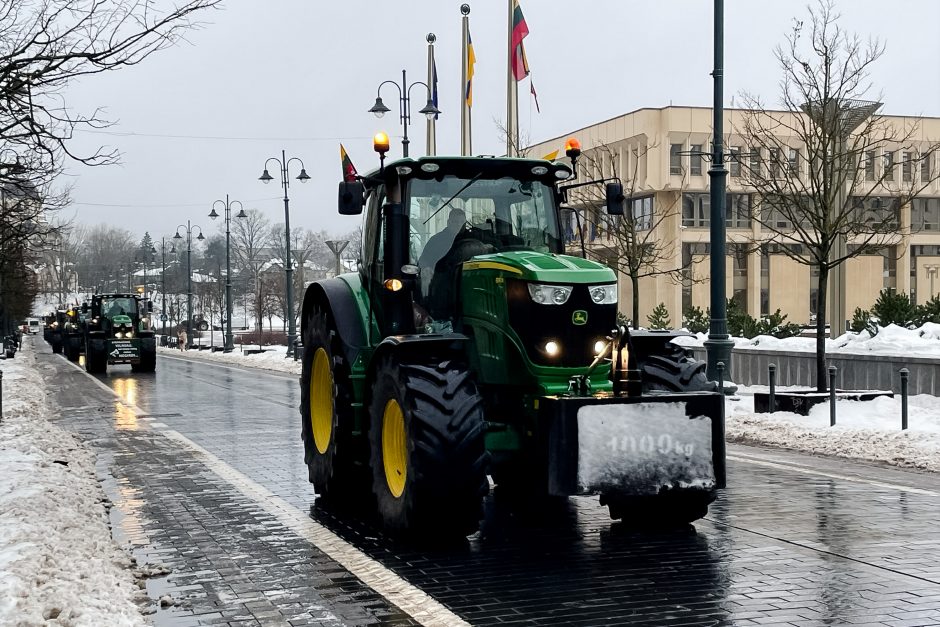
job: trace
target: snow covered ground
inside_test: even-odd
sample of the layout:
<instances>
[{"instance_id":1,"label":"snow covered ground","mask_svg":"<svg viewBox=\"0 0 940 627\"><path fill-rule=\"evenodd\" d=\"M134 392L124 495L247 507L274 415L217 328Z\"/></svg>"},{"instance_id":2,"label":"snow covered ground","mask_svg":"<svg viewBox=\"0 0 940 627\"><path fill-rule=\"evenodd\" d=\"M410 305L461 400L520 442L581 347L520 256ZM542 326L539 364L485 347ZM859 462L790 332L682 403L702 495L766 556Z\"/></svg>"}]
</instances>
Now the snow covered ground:
<instances>
[{"instance_id":1,"label":"snow covered ground","mask_svg":"<svg viewBox=\"0 0 940 627\"><path fill-rule=\"evenodd\" d=\"M822 403L812 408L809 417L783 411L767 414L754 413L753 393L768 390L765 386L741 387L737 394L726 401L726 432L729 441L783 447L813 453L884 462L899 466L940 472L940 398L929 395L909 396L909 429L901 431L901 397L897 395L893 398L882 397L869 402L841 401L836 402L836 426L830 428L829 403Z\"/></svg>"},{"instance_id":2,"label":"snow covered ground","mask_svg":"<svg viewBox=\"0 0 940 627\"><path fill-rule=\"evenodd\" d=\"M826 353L894 355L940 358L940 324L928 323L916 329L908 329L892 325L881 328L873 338L866 330L859 333L847 333L835 339L826 339ZM800 337L780 339L770 336L758 336L752 339L744 338L733 338L736 349L753 349L804 352L816 352L816 339ZM686 346L702 346L708 335L699 333L692 337L677 338L676 343Z\"/></svg>"},{"instance_id":3,"label":"snow covered ground","mask_svg":"<svg viewBox=\"0 0 940 627\"><path fill-rule=\"evenodd\" d=\"M242 353L240 345L236 345L235 350L230 353L190 350L182 352L177 349L173 349L158 347L158 353L173 357L183 357L197 360L212 361L259 368L263 369L300 375L301 371L301 362L286 357L287 346L264 346L264 353L250 355ZM245 350L257 349L256 345L252 346L246 345Z\"/></svg>"},{"instance_id":4,"label":"snow covered ground","mask_svg":"<svg viewBox=\"0 0 940 627\"><path fill-rule=\"evenodd\" d=\"M32 345L35 339L27 339L15 359L0 361L3 378L3 415L0 421L0 625L128 626L145 624L137 604L146 600L132 573L132 559L115 544L110 535L105 495L95 475L95 455L72 435L47 421L52 412L43 390L45 383L36 366Z\"/></svg>"}]
</instances>

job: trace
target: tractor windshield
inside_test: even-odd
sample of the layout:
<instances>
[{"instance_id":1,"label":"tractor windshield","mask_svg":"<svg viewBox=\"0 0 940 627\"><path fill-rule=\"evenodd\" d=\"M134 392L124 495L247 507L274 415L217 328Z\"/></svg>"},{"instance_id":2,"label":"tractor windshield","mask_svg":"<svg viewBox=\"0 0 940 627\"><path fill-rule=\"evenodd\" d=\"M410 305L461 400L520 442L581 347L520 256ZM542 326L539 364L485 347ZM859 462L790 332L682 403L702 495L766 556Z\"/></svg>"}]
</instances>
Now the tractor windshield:
<instances>
[{"instance_id":1,"label":"tractor windshield","mask_svg":"<svg viewBox=\"0 0 940 627\"><path fill-rule=\"evenodd\" d=\"M495 178L461 177L448 175L439 180L412 179L409 183L408 196L411 231L411 261L424 268L432 267L450 251L454 243L469 239L479 241L478 253L517 250L530 250L550 253L561 251L561 242L555 208L554 188L541 181L523 181L511 177Z\"/></svg>"},{"instance_id":2,"label":"tractor windshield","mask_svg":"<svg viewBox=\"0 0 940 627\"><path fill-rule=\"evenodd\" d=\"M137 312L137 306L136 299L127 297L103 297L101 300L101 314L109 318L119 315L136 316Z\"/></svg>"}]
</instances>

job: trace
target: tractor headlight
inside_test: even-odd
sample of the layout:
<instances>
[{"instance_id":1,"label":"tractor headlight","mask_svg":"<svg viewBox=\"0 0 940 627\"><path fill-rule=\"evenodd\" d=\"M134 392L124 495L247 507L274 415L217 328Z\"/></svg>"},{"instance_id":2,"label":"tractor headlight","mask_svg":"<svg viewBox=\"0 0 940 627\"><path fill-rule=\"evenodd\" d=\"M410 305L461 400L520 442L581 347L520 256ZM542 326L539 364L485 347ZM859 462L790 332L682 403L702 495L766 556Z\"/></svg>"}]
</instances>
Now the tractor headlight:
<instances>
[{"instance_id":1,"label":"tractor headlight","mask_svg":"<svg viewBox=\"0 0 940 627\"><path fill-rule=\"evenodd\" d=\"M115 335L115 337L119 339L123 338L123 333L119 332L116 332Z\"/></svg>"},{"instance_id":2,"label":"tractor headlight","mask_svg":"<svg viewBox=\"0 0 940 627\"><path fill-rule=\"evenodd\" d=\"M595 356L597 356L604 352L608 345L608 342L605 340L597 340L594 345L594 352Z\"/></svg>"},{"instance_id":3,"label":"tractor headlight","mask_svg":"<svg viewBox=\"0 0 940 627\"><path fill-rule=\"evenodd\" d=\"M589 291L592 301L596 304L616 304L618 300L616 284L606 284L604 285L597 285L589 287Z\"/></svg>"},{"instance_id":4,"label":"tractor headlight","mask_svg":"<svg viewBox=\"0 0 940 627\"><path fill-rule=\"evenodd\" d=\"M551 305L561 305L567 302L572 292L572 286L539 284L533 283L529 283L528 288L531 298L535 303Z\"/></svg>"},{"instance_id":5,"label":"tractor headlight","mask_svg":"<svg viewBox=\"0 0 940 627\"><path fill-rule=\"evenodd\" d=\"M132 338L133 338L133 332L129 331L125 333L125 338L129 339Z\"/></svg>"},{"instance_id":6,"label":"tractor headlight","mask_svg":"<svg viewBox=\"0 0 940 627\"><path fill-rule=\"evenodd\" d=\"M550 340L544 344L544 350L547 355L551 357L555 357L559 355L561 351L560 344L556 341Z\"/></svg>"}]
</instances>

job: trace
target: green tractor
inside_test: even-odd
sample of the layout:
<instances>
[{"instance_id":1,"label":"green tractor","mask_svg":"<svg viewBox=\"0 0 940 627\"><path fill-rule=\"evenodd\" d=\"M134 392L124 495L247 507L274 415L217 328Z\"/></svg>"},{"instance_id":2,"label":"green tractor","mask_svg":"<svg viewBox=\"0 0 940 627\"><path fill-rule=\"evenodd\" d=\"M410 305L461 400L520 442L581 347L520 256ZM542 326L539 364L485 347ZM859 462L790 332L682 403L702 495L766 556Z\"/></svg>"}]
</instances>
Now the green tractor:
<instances>
[{"instance_id":1,"label":"green tractor","mask_svg":"<svg viewBox=\"0 0 940 627\"><path fill-rule=\"evenodd\" d=\"M65 335L66 311L63 309L59 309L48 315L48 341L54 354L59 354L63 353Z\"/></svg>"},{"instance_id":2,"label":"green tractor","mask_svg":"<svg viewBox=\"0 0 940 627\"><path fill-rule=\"evenodd\" d=\"M680 333L638 333L616 328L618 285L614 271L594 261L565 254L559 211L572 185L573 165L542 160L508 158L426 157L397 160L369 175L340 183L339 210L344 216L365 213L359 271L315 282L306 289L302 309L303 367L301 381L302 436L309 478L319 496L338 504L372 499L387 532L462 536L477 530L491 479L511 503L531 502L532 497L598 494L613 518L644 524L685 524L702 517L725 481L723 398L704 374L705 367L669 341ZM622 215L622 188L618 182L606 182L608 212Z\"/></svg>"},{"instance_id":3,"label":"green tractor","mask_svg":"<svg viewBox=\"0 0 940 627\"><path fill-rule=\"evenodd\" d=\"M82 312L86 315L84 340L85 368L89 373L106 373L108 364L130 363L134 372L154 372L156 364L156 346L155 335L150 323L152 303L135 294L94 294L90 306L86 303L82 307Z\"/></svg>"},{"instance_id":4,"label":"green tractor","mask_svg":"<svg viewBox=\"0 0 940 627\"><path fill-rule=\"evenodd\" d=\"M63 351L67 359L72 362L78 362L82 353L84 352L85 334L84 324L85 325L84 315L78 305L69 307L64 313L63 334Z\"/></svg>"}]
</instances>

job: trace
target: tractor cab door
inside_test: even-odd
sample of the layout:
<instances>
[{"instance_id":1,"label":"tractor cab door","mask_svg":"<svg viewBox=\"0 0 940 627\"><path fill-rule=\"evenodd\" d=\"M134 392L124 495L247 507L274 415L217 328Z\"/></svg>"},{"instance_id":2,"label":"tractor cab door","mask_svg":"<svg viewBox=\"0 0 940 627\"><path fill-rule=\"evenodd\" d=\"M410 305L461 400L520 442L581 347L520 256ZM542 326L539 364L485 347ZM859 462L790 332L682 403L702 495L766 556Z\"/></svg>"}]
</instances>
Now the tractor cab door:
<instances>
[{"instance_id":1,"label":"tractor cab door","mask_svg":"<svg viewBox=\"0 0 940 627\"><path fill-rule=\"evenodd\" d=\"M381 184L368 191L365 201L366 210L363 227L363 237L359 270L361 283L366 288L371 305L370 310L375 319L379 321L379 328L383 337L388 334L382 322L382 301L381 297L384 279L384 227L382 217L382 209L386 199L385 185Z\"/></svg>"}]
</instances>

